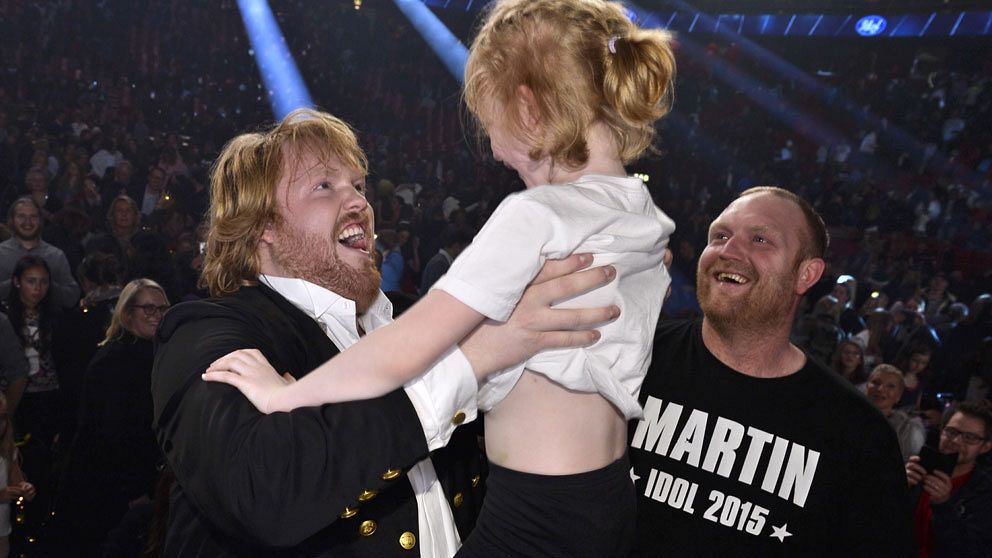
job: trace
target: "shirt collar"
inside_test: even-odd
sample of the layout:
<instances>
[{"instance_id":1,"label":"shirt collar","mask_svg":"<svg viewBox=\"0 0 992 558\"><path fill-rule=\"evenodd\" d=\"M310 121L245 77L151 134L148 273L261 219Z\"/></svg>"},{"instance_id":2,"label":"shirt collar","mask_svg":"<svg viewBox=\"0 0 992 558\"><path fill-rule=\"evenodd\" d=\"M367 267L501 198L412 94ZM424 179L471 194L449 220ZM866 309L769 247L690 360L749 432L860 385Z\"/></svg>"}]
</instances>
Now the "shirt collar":
<instances>
[{"instance_id":1,"label":"shirt collar","mask_svg":"<svg viewBox=\"0 0 992 558\"><path fill-rule=\"evenodd\" d=\"M356 320L356 307L355 302L323 287L299 278L291 278L260 274L259 280L274 290L307 315L322 322L332 319L351 330L355 328ZM377 297L365 314L357 319L365 331L371 331L390 322L392 318L392 304L380 289Z\"/></svg>"}]
</instances>

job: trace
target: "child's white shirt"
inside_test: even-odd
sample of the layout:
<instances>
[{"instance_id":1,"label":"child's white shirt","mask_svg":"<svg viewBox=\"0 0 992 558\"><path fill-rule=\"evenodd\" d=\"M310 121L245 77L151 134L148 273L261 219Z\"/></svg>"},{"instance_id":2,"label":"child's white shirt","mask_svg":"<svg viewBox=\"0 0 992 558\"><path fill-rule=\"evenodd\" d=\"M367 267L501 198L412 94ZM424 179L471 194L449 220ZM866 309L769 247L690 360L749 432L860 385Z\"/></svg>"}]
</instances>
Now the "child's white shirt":
<instances>
[{"instance_id":1,"label":"child's white shirt","mask_svg":"<svg viewBox=\"0 0 992 558\"><path fill-rule=\"evenodd\" d=\"M524 368L544 375L567 388L579 391L600 393L629 419L641 417L638 393L649 363L655 329L670 277L663 263L664 251L676 225L656 206L641 179L587 174L571 184L540 186L510 195L499 206L470 245L456 259L446 275L434 285L490 319L505 321L546 259L559 259L574 253L594 253L594 266L615 265L618 277L607 286L560 303L556 307L589 308L616 304L622 309L619 319L599 329L603 337L591 347L545 351L531 358L523 365L491 375L479 388L479 409L488 411L505 398L520 377Z\"/></svg>"}]
</instances>

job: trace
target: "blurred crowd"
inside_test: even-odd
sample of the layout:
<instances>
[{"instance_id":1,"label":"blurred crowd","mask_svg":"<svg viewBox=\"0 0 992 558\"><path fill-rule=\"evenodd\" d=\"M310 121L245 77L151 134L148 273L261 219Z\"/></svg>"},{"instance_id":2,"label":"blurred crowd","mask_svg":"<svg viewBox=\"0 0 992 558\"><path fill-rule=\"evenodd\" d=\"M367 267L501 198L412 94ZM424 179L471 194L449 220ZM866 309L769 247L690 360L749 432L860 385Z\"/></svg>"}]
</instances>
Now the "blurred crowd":
<instances>
[{"instance_id":1,"label":"blurred crowd","mask_svg":"<svg viewBox=\"0 0 992 558\"><path fill-rule=\"evenodd\" d=\"M145 546L160 470L152 447L150 394L151 332L170 302L207 296L196 284L203 251L210 164L225 140L272 119L268 100L235 2L0 0L0 244L0 330L4 359L0 378L27 475L38 494L11 494L12 522L22 521L21 549L71 542L85 555L135 555ZM940 412L954 401L988 398L992 379L992 217L992 48L983 43L879 42L768 42L759 46L726 38L707 43L681 37L674 112L661 125L657 151L633 166L677 225L673 293L664 312L669 316L693 316L695 262L707 238L706 226L738 191L760 184L782 185L813 202L830 227L833 243L826 278L812 290L794 331L794 341L863 391L890 418L909 457L940 427ZM400 312L439 278L504 196L522 187L514 174L493 161L460 110L459 85L390 2L369 2L359 11L349 1L316 8L302 1L273 1L272 7L317 105L353 124L370 159L369 198L375 212L384 288ZM474 14L446 14L454 31L466 42ZM86 505L94 486L103 487L107 505Z\"/></svg>"}]
</instances>

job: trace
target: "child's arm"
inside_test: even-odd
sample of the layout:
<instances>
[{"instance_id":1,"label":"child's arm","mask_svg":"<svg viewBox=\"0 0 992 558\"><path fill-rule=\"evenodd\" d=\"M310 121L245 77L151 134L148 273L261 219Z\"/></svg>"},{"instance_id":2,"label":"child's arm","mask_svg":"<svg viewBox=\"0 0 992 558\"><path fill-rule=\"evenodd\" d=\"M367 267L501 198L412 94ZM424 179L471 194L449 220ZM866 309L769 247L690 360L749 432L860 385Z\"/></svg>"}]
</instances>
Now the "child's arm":
<instances>
[{"instance_id":1,"label":"child's arm","mask_svg":"<svg viewBox=\"0 0 992 558\"><path fill-rule=\"evenodd\" d=\"M391 324L372 332L350 347L298 381L290 383L281 378L258 351L235 351L212 363L203 376L205 380L227 383L237 388L262 412L288 411L300 407L377 397L393 391L422 373L484 320L484 316L443 291L433 290Z\"/></svg>"}]
</instances>

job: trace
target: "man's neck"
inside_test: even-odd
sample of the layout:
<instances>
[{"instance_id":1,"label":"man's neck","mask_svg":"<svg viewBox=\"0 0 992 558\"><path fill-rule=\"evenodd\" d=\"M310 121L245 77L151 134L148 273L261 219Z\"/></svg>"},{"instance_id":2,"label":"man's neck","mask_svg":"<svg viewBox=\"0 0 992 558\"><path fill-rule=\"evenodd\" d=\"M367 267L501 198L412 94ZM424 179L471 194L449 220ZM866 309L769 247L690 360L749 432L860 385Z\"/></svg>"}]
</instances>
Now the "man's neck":
<instances>
[{"instance_id":1,"label":"man's neck","mask_svg":"<svg viewBox=\"0 0 992 558\"><path fill-rule=\"evenodd\" d=\"M22 247L24 249L29 251L37 248L40 244L40 236L33 239L26 239L18 237L15 237L17 241Z\"/></svg>"},{"instance_id":2,"label":"man's neck","mask_svg":"<svg viewBox=\"0 0 992 558\"><path fill-rule=\"evenodd\" d=\"M972 461L967 463L958 463L954 468L951 475L952 479L954 479L966 475L970 473L974 470L976 462Z\"/></svg>"},{"instance_id":3,"label":"man's neck","mask_svg":"<svg viewBox=\"0 0 992 558\"><path fill-rule=\"evenodd\" d=\"M722 363L734 370L749 376L760 378L772 378L790 375L803 367L806 359L802 351L790 343L788 328L770 328L747 330L741 330L732 334L719 331L704 317L702 328L702 336L705 347Z\"/></svg>"}]
</instances>

